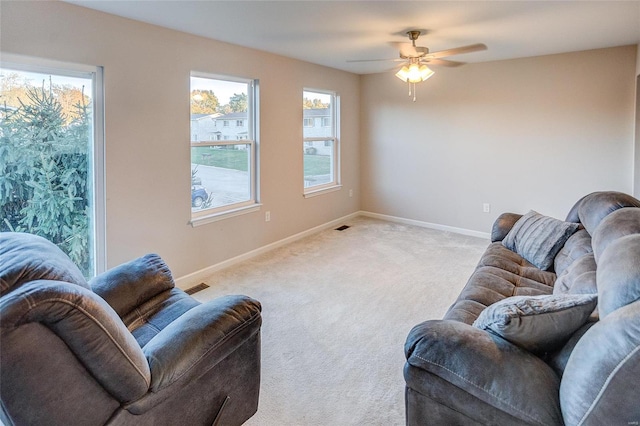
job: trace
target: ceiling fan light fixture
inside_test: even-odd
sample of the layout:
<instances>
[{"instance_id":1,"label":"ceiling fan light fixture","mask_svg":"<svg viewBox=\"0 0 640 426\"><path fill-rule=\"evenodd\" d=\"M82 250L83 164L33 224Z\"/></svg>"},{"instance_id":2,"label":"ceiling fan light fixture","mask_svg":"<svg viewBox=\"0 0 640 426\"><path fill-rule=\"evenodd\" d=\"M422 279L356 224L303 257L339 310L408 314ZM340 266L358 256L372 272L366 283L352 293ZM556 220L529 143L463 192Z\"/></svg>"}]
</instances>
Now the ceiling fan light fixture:
<instances>
[{"instance_id":1,"label":"ceiling fan light fixture","mask_svg":"<svg viewBox=\"0 0 640 426\"><path fill-rule=\"evenodd\" d=\"M421 81L425 81L426 80L435 74L435 72L425 65L421 65L423 66L420 66L419 70Z\"/></svg>"},{"instance_id":2,"label":"ceiling fan light fixture","mask_svg":"<svg viewBox=\"0 0 640 426\"><path fill-rule=\"evenodd\" d=\"M404 82L407 82L409 74L409 68L406 66L404 66L394 75Z\"/></svg>"},{"instance_id":3,"label":"ceiling fan light fixture","mask_svg":"<svg viewBox=\"0 0 640 426\"><path fill-rule=\"evenodd\" d=\"M416 83L427 80L429 78L435 73L425 65L420 65L417 63L413 63L408 66L404 66L394 75L403 81L411 83Z\"/></svg>"}]
</instances>

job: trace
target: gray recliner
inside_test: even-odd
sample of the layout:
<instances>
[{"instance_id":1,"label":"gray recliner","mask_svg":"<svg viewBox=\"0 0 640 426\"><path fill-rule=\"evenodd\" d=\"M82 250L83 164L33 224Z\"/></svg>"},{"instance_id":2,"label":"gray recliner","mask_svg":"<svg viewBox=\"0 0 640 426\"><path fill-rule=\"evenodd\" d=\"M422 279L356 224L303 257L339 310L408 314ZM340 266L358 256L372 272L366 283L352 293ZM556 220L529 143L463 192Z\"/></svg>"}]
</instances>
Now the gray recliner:
<instances>
[{"instance_id":1,"label":"gray recliner","mask_svg":"<svg viewBox=\"0 0 640 426\"><path fill-rule=\"evenodd\" d=\"M245 296L226 296L201 304L175 286L169 269L159 256L150 254L107 271L87 283L80 271L58 247L43 238L23 233L0 233L0 419L6 425L212 425L240 425L257 411L260 381L260 343L261 309L260 303Z\"/></svg>"}]
</instances>

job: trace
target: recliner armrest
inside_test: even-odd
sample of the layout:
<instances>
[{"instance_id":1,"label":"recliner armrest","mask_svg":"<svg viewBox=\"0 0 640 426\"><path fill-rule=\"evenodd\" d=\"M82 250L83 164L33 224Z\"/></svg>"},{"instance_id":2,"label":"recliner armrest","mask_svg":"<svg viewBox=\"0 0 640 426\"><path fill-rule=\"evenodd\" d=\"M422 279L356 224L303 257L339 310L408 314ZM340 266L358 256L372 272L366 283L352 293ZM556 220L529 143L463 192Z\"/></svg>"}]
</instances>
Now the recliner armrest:
<instances>
[{"instance_id":1,"label":"recliner armrest","mask_svg":"<svg viewBox=\"0 0 640 426\"><path fill-rule=\"evenodd\" d=\"M164 291L174 288L175 284L169 268L157 254L149 254L113 268L93 278L89 283L93 291L104 299L118 314L121 318L143 303Z\"/></svg>"},{"instance_id":2,"label":"recliner armrest","mask_svg":"<svg viewBox=\"0 0 640 426\"><path fill-rule=\"evenodd\" d=\"M491 242L502 241L515 224L522 216L521 214L509 213L503 213L495 220L492 227L491 236Z\"/></svg>"},{"instance_id":3,"label":"recliner armrest","mask_svg":"<svg viewBox=\"0 0 640 426\"><path fill-rule=\"evenodd\" d=\"M441 383L450 383L452 391L460 389L485 404L482 408L456 406L456 399L452 398L450 408L461 412L470 411L469 416L482 416L490 412L489 407L493 407L528 424L562 424L562 415L559 408L558 391L560 383L559 378L547 364L539 358L499 337L461 322L445 320L434 320L421 323L412 329L405 344L405 353L407 360L405 375L408 387L427 396L431 387L441 386L437 389L438 397L446 400L448 394ZM480 423L491 423L491 414L487 414L487 418L475 418ZM433 376L437 377L432 385L429 378Z\"/></svg>"},{"instance_id":4,"label":"recliner armrest","mask_svg":"<svg viewBox=\"0 0 640 426\"><path fill-rule=\"evenodd\" d=\"M175 383L187 383L204 374L259 331L261 324L261 306L259 302L246 296L236 295L221 297L193 308L181 316L162 330L143 347L143 352L147 358L151 372L150 394L126 408L133 414L141 414L170 395L170 392L162 392Z\"/></svg>"}]
</instances>

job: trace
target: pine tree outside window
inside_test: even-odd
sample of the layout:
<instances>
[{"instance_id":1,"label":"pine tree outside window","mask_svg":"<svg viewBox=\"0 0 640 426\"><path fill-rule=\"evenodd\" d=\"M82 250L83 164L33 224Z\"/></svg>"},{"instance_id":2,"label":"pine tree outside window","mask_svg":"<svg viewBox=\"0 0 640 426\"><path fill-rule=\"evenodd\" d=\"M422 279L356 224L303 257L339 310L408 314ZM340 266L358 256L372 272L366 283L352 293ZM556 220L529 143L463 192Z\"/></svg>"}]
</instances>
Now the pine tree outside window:
<instances>
[{"instance_id":1,"label":"pine tree outside window","mask_svg":"<svg viewBox=\"0 0 640 426\"><path fill-rule=\"evenodd\" d=\"M88 279L105 270L104 241L104 182L102 114L102 81L100 68L55 63L22 58L15 62L5 60L10 55L3 55L3 61L0 65L0 231L28 232L39 235L58 245L76 264Z\"/></svg>"}]
</instances>

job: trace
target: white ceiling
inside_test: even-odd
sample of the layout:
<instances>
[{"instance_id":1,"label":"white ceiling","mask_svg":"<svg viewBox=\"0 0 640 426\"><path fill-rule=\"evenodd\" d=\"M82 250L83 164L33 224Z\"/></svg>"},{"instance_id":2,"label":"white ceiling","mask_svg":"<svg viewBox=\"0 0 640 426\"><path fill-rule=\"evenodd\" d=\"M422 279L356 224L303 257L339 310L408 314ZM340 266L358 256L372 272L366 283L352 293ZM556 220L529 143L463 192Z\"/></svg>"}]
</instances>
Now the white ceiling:
<instances>
[{"instance_id":1,"label":"white ceiling","mask_svg":"<svg viewBox=\"0 0 640 426\"><path fill-rule=\"evenodd\" d=\"M454 61L481 62L584 50L640 43L640 1L325 1L158 1L154 0L120 1L67 0L72 3L113 14L185 32L360 74L381 72L394 67L392 62L351 63L347 60L397 58L398 53L394 43L409 41L404 32L412 28L427 32L418 41L417 45L429 47L432 52L476 43L485 43L489 50L451 57Z\"/></svg>"}]
</instances>

